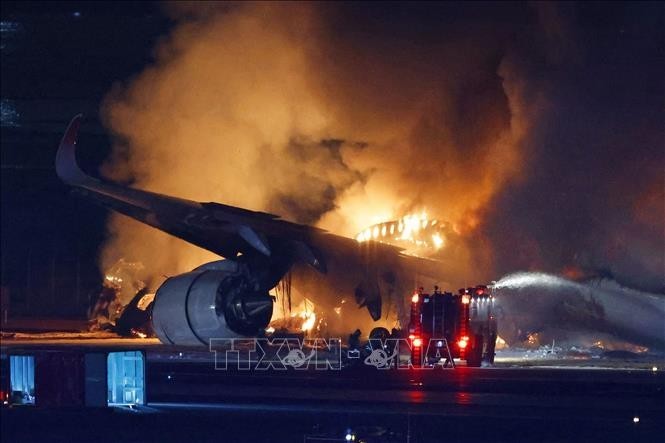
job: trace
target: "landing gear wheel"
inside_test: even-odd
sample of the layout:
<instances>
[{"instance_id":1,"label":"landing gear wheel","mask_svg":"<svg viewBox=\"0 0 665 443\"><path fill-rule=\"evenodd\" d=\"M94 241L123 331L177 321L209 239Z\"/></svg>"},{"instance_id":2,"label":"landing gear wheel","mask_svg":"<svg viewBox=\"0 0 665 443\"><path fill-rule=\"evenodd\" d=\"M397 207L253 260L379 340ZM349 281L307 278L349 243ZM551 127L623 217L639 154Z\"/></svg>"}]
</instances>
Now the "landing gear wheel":
<instances>
[{"instance_id":1,"label":"landing gear wheel","mask_svg":"<svg viewBox=\"0 0 665 443\"><path fill-rule=\"evenodd\" d=\"M389 338L390 337L390 333L386 328L382 327L377 327L373 329L372 329L369 335L369 339L378 339L385 340Z\"/></svg>"}]
</instances>

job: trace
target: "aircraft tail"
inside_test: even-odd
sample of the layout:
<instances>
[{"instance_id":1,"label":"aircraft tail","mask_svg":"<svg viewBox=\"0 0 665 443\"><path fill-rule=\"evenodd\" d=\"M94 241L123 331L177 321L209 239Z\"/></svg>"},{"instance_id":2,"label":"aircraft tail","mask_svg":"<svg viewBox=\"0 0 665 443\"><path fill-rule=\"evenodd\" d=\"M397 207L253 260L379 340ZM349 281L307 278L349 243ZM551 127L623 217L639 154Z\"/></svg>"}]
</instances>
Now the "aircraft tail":
<instances>
[{"instance_id":1,"label":"aircraft tail","mask_svg":"<svg viewBox=\"0 0 665 443\"><path fill-rule=\"evenodd\" d=\"M77 186L81 186L87 183L92 183L97 180L92 177L88 176L84 171L80 169L76 160L76 145L79 129L81 124L82 114L78 114L70 122L59 146L56 156L55 165L57 174L60 179L69 184Z\"/></svg>"}]
</instances>

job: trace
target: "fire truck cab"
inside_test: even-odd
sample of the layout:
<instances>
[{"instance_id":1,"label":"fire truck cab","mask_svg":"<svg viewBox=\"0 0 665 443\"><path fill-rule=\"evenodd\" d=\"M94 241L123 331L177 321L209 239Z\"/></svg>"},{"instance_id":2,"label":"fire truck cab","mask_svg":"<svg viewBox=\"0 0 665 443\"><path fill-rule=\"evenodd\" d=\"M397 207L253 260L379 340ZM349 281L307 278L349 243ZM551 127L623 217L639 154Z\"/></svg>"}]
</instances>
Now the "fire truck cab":
<instances>
[{"instance_id":1,"label":"fire truck cab","mask_svg":"<svg viewBox=\"0 0 665 443\"><path fill-rule=\"evenodd\" d=\"M411 361L414 366L437 364L449 350L451 357L466 361L468 367L480 367L482 363L492 364L494 360L497 331L496 319L493 312L494 298L488 286L477 286L473 288L462 288L455 294L448 292L441 292L437 286L432 294L425 294L422 287L412 295L409 329L409 338L411 342Z\"/></svg>"}]
</instances>

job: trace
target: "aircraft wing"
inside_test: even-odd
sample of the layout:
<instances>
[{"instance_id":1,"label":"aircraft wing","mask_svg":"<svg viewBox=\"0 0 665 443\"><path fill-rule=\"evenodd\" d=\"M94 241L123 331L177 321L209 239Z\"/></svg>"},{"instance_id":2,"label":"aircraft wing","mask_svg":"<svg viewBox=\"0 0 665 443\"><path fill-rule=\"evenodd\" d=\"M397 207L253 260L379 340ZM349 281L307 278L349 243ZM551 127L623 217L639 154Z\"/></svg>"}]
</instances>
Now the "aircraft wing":
<instances>
[{"instance_id":1,"label":"aircraft wing","mask_svg":"<svg viewBox=\"0 0 665 443\"><path fill-rule=\"evenodd\" d=\"M197 202L132 188L89 176L78 166L76 158L76 144L82 116L78 115L71 121L61 142L56 157L56 173L63 181L75 187L78 192L93 199L103 206L114 210L226 258L234 258L240 253L244 255L258 255L270 259L280 259L279 255L289 255L288 260L305 262L322 273L326 273L326 248L330 246L336 250L334 255L339 256L340 251L350 260L360 255L358 243L352 239L334 235L320 229L283 220L276 215L210 202ZM400 249L392 246L376 243L375 248L379 249L380 254L400 255Z\"/></svg>"}]
</instances>

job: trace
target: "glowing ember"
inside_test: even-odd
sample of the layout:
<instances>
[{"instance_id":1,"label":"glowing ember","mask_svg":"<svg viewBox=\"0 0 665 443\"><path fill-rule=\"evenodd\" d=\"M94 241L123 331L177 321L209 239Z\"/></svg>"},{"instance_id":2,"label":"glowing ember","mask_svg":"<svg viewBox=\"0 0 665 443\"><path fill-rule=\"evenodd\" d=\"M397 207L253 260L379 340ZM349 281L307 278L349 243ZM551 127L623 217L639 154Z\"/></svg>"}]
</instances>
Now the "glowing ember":
<instances>
[{"instance_id":1,"label":"glowing ember","mask_svg":"<svg viewBox=\"0 0 665 443\"><path fill-rule=\"evenodd\" d=\"M140 338L146 338L147 336L147 334L143 332L133 328L130 331L133 336Z\"/></svg>"},{"instance_id":2,"label":"glowing ember","mask_svg":"<svg viewBox=\"0 0 665 443\"><path fill-rule=\"evenodd\" d=\"M442 237L437 233L436 233L432 235L432 240L434 245L436 249L440 249L444 244L444 241Z\"/></svg>"},{"instance_id":3,"label":"glowing ember","mask_svg":"<svg viewBox=\"0 0 665 443\"><path fill-rule=\"evenodd\" d=\"M305 319L301 327L302 332L303 331L308 331L312 330L316 322L316 316L315 312L305 313L304 312L300 314L300 317Z\"/></svg>"},{"instance_id":4,"label":"glowing ember","mask_svg":"<svg viewBox=\"0 0 665 443\"><path fill-rule=\"evenodd\" d=\"M298 304L293 309L287 312L276 310L273 315L269 329L280 331L289 331L294 332L299 331L306 332L318 329L321 322L317 317L315 310L315 305L309 299L305 298ZM341 306L338 314L338 316L341 312Z\"/></svg>"},{"instance_id":5,"label":"glowing ember","mask_svg":"<svg viewBox=\"0 0 665 443\"><path fill-rule=\"evenodd\" d=\"M147 293L138 301L137 308L141 310L141 311L145 311L152 302L154 301L155 295L154 293Z\"/></svg>"},{"instance_id":6,"label":"glowing ember","mask_svg":"<svg viewBox=\"0 0 665 443\"><path fill-rule=\"evenodd\" d=\"M123 282L122 278L116 276L110 275L106 275L105 278L106 281L112 284L119 285Z\"/></svg>"}]
</instances>

